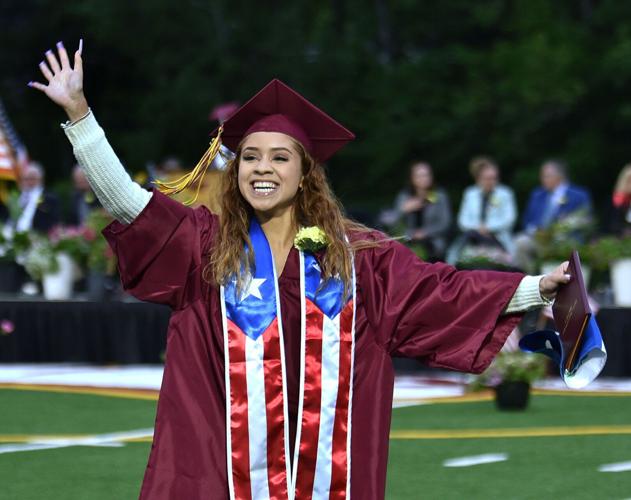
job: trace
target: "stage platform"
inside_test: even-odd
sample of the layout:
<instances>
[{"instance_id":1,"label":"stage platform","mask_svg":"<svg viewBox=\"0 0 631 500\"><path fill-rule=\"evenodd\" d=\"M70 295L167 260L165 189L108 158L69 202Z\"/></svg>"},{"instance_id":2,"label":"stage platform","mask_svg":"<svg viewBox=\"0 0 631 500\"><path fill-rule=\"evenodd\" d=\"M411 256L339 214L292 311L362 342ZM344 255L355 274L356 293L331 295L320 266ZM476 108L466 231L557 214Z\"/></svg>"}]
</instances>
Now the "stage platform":
<instances>
[{"instance_id":1,"label":"stage platform","mask_svg":"<svg viewBox=\"0 0 631 500\"><path fill-rule=\"evenodd\" d=\"M0 363L87 363L101 365L158 364L163 360L170 310L164 306L138 302L70 302L3 300L0 304L0 320L9 320L14 326L14 332L0 336ZM597 316L608 353L608 360L602 377L631 377L631 308L602 308Z\"/></svg>"}]
</instances>

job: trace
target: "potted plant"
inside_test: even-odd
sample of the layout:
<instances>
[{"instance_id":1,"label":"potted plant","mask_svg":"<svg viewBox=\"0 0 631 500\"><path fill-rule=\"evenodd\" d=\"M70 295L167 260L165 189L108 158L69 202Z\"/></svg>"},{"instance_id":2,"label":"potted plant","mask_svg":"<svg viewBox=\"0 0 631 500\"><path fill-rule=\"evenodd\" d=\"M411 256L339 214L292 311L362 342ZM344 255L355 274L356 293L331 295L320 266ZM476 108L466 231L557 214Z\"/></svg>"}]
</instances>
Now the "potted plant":
<instances>
[{"instance_id":1,"label":"potted plant","mask_svg":"<svg viewBox=\"0 0 631 500\"><path fill-rule=\"evenodd\" d=\"M0 292L4 292L13 293L18 291L22 280L23 270L20 264L23 260L24 255L30 246L30 235L26 232L15 232L10 225L6 225L0 231Z\"/></svg>"},{"instance_id":2,"label":"potted plant","mask_svg":"<svg viewBox=\"0 0 631 500\"><path fill-rule=\"evenodd\" d=\"M593 231L594 223L588 212L584 210L578 210L555 222L546 228L538 230L535 234L536 251L541 273L547 274L553 271L563 262L568 260L573 250L577 250L580 256L585 284L588 286L591 273L591 267L592 254L589 250L589 246L584 243Z\"/></svg>"},{"instance_id":3,"label":"potted plant","mask_svg":"<svg viewBox=\"0 0 631 500\"><path fill-rule=\"evenodd\" d=\"M465 245L460 253L458 261L455 266L459 269L480 269L487 270L510 271L515 270L509 253L497 247L480 245L479 246Z\"/></svg>"},{"instance_id":4,"label":"potted plant","mask_svg":"<svg viewBox=\"0 0 631 500\"><path fill-rule=\"evenodd\" d=\"M544 377L546 372L546 360L543 356L519 351L501 351L496 357L487 370L476 377L470 385L471 390L478 390L484 388L493 388L495 393L495 402L498 409L503 410L523 410L528 406L531 383Z\"/></svg>"},{"instance_id":5,"label":"potted plant","mask_svg":"<svg viewBox=\"0 0 631 500\"><path fill-rule=\"evenodd\" d=\"M89 248L82 229L58 226L49 233L48 238L40 235L32 235L32 244L25 258L25 267L31 278L42 282L44 297L49 300L67 300L72 294L73 282L81 276L81 267L85 265Z\"/></svg>"},{"instance_id":6,"label":"potted plant","mask_svg":"<svg viewBox=\"0 0 631 500\"><path fill-rule=\"evenodd\" d=\"M598 239L591 244L591 252L592 258L595 268L602 270L609 269L615 304L621 306L631 306L631 237L618 238L618 237L609 236Z\"/></svg>"}]
</instances>

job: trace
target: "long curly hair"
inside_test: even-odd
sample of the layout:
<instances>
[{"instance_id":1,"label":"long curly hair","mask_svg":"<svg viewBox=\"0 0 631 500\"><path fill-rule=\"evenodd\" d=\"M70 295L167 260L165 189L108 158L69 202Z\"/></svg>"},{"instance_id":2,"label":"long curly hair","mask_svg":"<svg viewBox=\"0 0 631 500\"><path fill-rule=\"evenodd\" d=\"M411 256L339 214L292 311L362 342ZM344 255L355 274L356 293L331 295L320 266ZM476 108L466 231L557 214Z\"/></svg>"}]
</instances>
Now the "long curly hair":
<instances>
[{"instance_id":1,"label":"long curly hair","mask_svg":"<svg viewBox=\"0 0 631 500\"><path fill-rule=\"evenodd\" d=\"M296 227L317 226L325 232L329 241L321 266L323 279L327 279L338 276L344 283L345 296L348 295L352 285L352 252L377 246L381 243L381 239L357 237L357 233L368 233L372 229L344 217L342 206L330 189L323 166L314 159L305 149L300 142L293 140L294 145L301 158L303 175L302 186L296 194L293 206L293 216ZM204 271L204 279L219 285L225 285L233 276L237 276L237 289L243 286L243 270L251 271L254 267L254 253L249 236L249 221L254 215L253 210L240 192L238 182L238 171L243 142L238 146L235 156L228 164L222 179L220 225L218 234L209 256L209 261ZM356 233L351 242L346 237L352 233Z\"/></svg>"}]
</instances>

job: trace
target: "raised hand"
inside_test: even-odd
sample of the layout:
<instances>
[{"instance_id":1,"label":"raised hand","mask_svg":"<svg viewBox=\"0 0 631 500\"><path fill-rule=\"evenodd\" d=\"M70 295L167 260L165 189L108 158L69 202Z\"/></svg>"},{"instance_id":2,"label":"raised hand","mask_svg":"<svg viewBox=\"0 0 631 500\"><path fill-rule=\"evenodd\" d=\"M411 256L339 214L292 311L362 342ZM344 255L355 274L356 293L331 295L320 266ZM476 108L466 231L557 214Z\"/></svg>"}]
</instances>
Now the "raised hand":
<instances>
[{"instance_id":1,"label":"raised hand","mask_svg":"<svg viewBox=\"0 0 631 500\"><path fill-rule=\"evenodd\" d=\"M70 64L67 52L62 42L57 42L57 56L51 49L46 52L46 61L40 62L39 67L48 84L44 84L37 82L29 82L28 86L39 90L46 94L51 100L63 108L73 121L85 115L89 108L83 92L83 84L82 51L83 41L80 39L79 48L74 54L74 69Z\"/></svg>"}]
</instances>

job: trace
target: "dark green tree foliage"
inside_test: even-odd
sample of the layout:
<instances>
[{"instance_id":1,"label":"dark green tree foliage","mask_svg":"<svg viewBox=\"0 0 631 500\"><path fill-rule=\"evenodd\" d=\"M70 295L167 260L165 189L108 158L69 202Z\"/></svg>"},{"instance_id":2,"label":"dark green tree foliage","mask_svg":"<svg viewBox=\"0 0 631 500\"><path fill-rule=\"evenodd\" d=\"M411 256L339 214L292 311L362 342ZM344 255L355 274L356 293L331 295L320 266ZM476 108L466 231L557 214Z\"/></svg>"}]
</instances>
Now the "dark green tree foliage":
<instances>
[{"instance_id":1,"label":"dark green tree foliage","mask_svg":"<svg viewBox=\"0 0 631 500\"><path fill-rule=\"evenodd\" d=\"M407 178L408 162L420 157L433 163L439 181L448 186L457 204L461 188L470 182L467 166L472 155L492 154L501 164L505 181L515 187L522 202L537 180L537 167L544 158L552 156L568 159L574 180L591 188L599 205L605 206L618 170L631 159L631 103L628 98L631 75L631 3L612 0L504 0L421 2L414 0L254 2L219 0L54 1L50 0L6 0L0 4L0 95L31 153L46 164L53 181L67 177L73 159L58 126L63 114L25 84L38 77L37 65L44 51L60 38L73 48L81 35L85 40L86 95L117 151L131 170L141 170L147 162L174 154L193 164L202 154L215 124L208 121L209 110L220 101L244 100L274 76L285 80L357 133L359 139L331 162L329 169L335 188L347 205L374 207L388 203Z\"/></svg>"}]
</instances>

